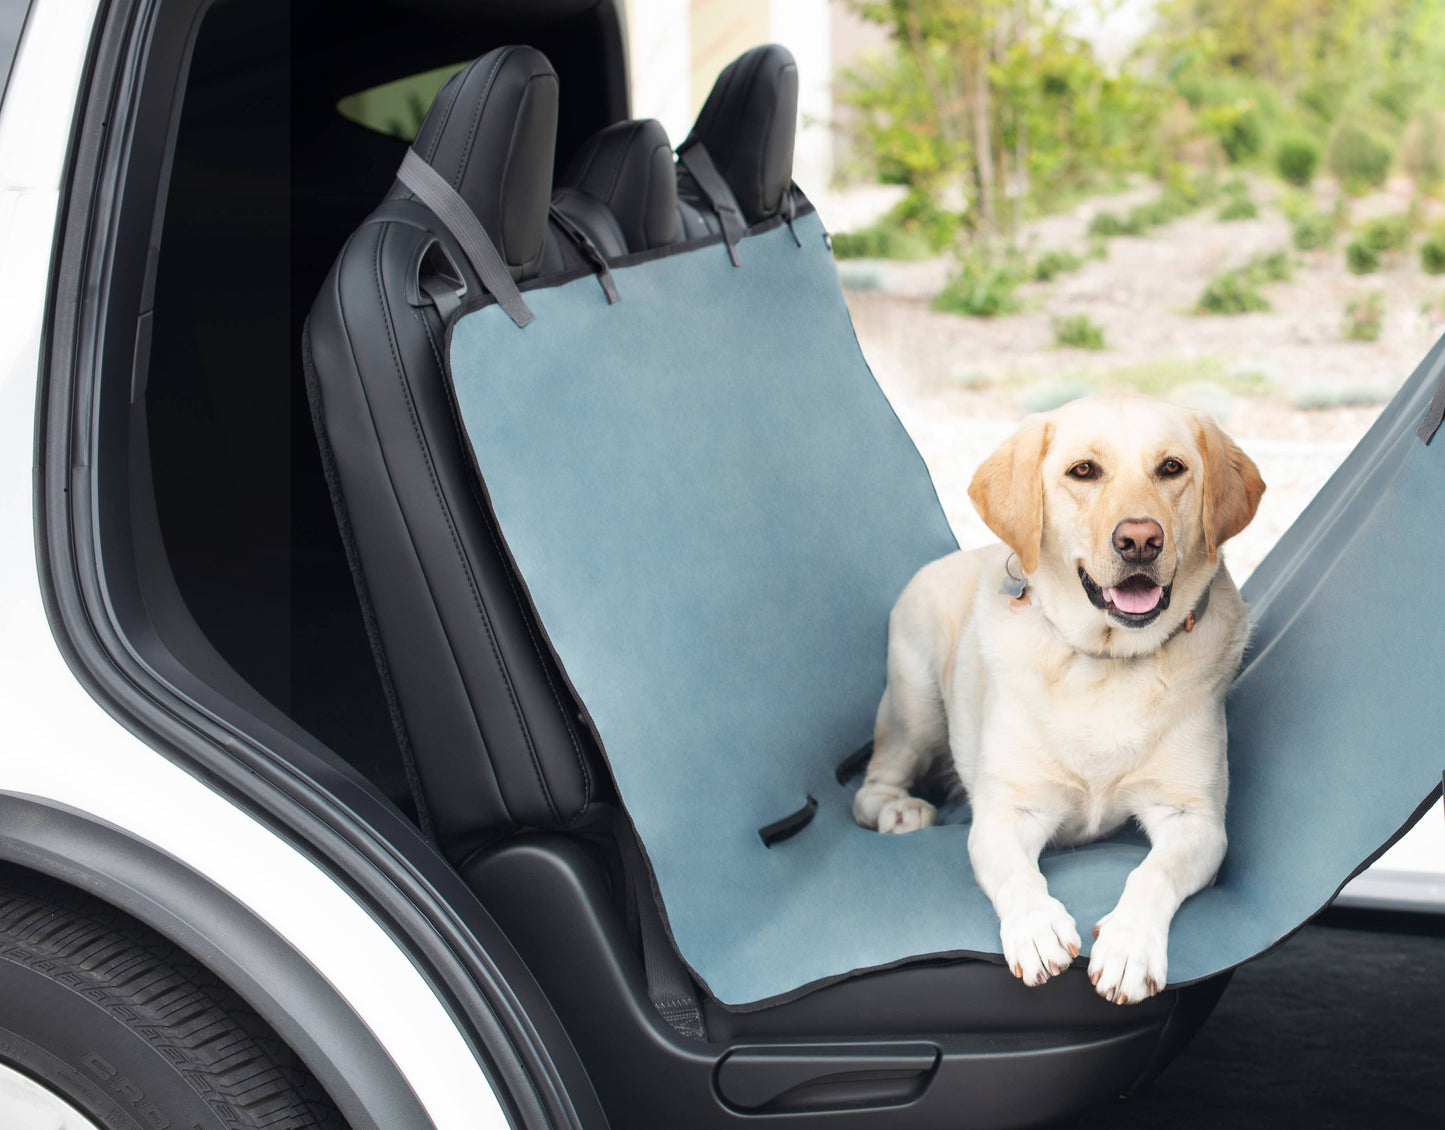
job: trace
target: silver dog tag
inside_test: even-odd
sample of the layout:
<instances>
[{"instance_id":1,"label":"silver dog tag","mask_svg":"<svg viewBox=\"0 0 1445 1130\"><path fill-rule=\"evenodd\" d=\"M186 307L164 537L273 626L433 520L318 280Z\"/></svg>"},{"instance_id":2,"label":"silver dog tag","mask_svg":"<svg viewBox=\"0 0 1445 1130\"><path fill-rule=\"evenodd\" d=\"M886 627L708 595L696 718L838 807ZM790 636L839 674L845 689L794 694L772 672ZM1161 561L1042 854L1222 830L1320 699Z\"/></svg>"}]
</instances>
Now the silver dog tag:
<instances>
[{"instance_id":1,"label":"silver dog tag","mask_svg":"<svg viewBox=\"0 0 1445 1130\"><path fill-rule=\"evenodd\" d=\"M1017 600L1023 596L1027 586L1027 580L1023 578L1016 578L1010 575L1005 580L1000 590L1000 594L1005 595Z\"/></svg>"}]
</instances>

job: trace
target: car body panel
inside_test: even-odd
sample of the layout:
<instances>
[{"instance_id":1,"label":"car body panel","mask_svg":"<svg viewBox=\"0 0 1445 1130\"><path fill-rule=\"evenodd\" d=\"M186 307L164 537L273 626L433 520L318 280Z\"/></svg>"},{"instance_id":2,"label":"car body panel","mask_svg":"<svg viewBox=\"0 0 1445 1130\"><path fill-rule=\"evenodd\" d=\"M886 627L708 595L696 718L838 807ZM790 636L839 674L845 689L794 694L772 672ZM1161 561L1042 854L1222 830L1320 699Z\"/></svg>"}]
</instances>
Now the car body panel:
<instances>
[{"instance_id":1,"label":"car body panel","mask_svg":"<svg viewBox=\"0 0 1445 1130\"><path fill-rule=\"evenodd\" d=\"M36 401L47 288L69 140L98 6L95 0L40 0L33 6L0 112L0 397L0 636L0 719L0 788L84 812L177 859L246 906L308 960L341 993L400 1069L437 1127L505 1126L506 1120L486 1075L446 1008L400 947L362 906L310 859L274 832L124 729L80 685L51 633L37 571L33 507Z\"/></svg>"}]
</instances>

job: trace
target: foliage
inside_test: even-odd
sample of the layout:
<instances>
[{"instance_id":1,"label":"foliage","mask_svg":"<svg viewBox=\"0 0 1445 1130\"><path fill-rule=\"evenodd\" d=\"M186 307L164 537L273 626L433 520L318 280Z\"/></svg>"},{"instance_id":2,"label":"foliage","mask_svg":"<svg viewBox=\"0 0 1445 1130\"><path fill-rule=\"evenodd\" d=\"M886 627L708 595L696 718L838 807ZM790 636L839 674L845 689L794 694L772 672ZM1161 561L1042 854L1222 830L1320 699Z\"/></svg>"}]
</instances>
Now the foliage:
<instances>
[{"instance_id":1,"label":"foliage","mask_svg":"<svg viewBox=\"0 0 1445 1130\"><path fill-rule=\"evenodd\" d=\"M1221 221L1232 221L1257 218L1259 210L1253 200L1246 196L1242 197L1235 196L1227 199L1218 211L1217 218Z\"/></svg>"},{"instance_id":2,"label":"foliage","mask_svg":"<svg viewBox=\"0 0 1445 1130\"><path fill-rule=\"evenodd\" d=\"M1116 213L1105 211L1100 211L1093 216L1088 227L1088 235L1097 237L1108 238L1125 234L1135 234L1126 230L1125 223Z\"/></svg>"},{"instance_id":3,"label":"foliage","mask_svg":"<svg viewBox=\"0 0 1445 1130\"><path fill-rule=\"evenodd\" d=\"M834 258L882 258L906 260L927 259L950 246L957 237L960 222L957 214L938 207L928 195L915 190L907 194L904 199L877 222L855 233L834 233L833 238Z\"/></svg>"},{"instance_id":4,"label":"foliage","mask_svg":"<svg viewBox=\"0 0 1445 1130\"><path fill-rule=\"evenodd\" d=\"M1333 242L1338 230L1338 224L1335 218L1330 214L1314 212L1308 212L1295 219L1293 231L1293 241L1296 248L1303 251L1320 249L1329 247Z\"/></svg>"},{"instance_id":5,"label":"foliage","mask_svg":"<svg viewBox=\"0 0 1445 1130\"><path fill-rule=\"evenodd\" d=\"M1244 272L1230 271L1217 276L1207 284L1195 307L1195 313L1229 315L1270 310L1272 305L1259 292L1256 284Z\"/></svg>"},{"instance_id":6,"label":"foliage","mask_svg":"<svg viewBox=\"0 0 1445 1130\"><path fill-rule=\"evenodd\" d=\"M960 257L958 267L949 277L942 291L932 303L934 309L977 317L989 317L1013 312L1020 308L1015 291L1025 278L1015 255L989 255L974 247Z\"/></svg>"},{"instance_id":7,"label":"foliage","mask_svg":"<svg viewBox=\"0 0 1445 1130\"><path fill-rule=\"evenodd\" d=\"M1064 6L1045 0L1004 3L1000 0L851 0L852 7L866 19L887 28L894 50L874 56L844 75L837 98L855 151L882 180L906 184L931 198L952 185L963 192L967 225L987 238L1008 233L1030 212L1041 210L1106 176L1150 167L1150 155L1139 139L1152 137L1163 102L1158 86L1129 72L1111 73L1096 60L1090 44L1068 33Z\"/></svg>"},{"instance_id":8,"label":"foliage","mask_svg":"<svg viewBox=\"0 0 1445 1130\"><path fill-rule=\"evenodd\" d=\"M1359 275L1371 273L1379 269L1380 263L1380 254L1361 239L1354 239L1346 247L1346 265L1350 273Z\"/></svg>"},{"instance_id":9,"label":"foliage","mask_svg":"<svg viewBox=\"0 0 1445 1130\"><path fill-rule=\"evenodd\" d=\"M1269 282L1289 281L1294 270L1288 252L1282 250L1267 254L1255 256L1241 268L1222 273L1209 282L1197 303L1194 312L1229 315L1270 310L1272 306L1257 288Z\"/></svg>"},{"instance_id":10,"label":"foliage","mask_svg":"<svg viewBox=\"0 0 1445 1130\"><path fill-rule=\"evenodd\" d=\"M1337 127L1331 139L1329 151L1329 166L1347 192L1357 195L1384 184L1393 160L1393 151L1388 143L1359 122L1345 121Z\"/></svg>"},{"instance_id":11,"label":"foliage","mask_svg":"<svg viewBox=\"0 0 1445 1130\"><path fill-rule=\"evenodd\" d=\"M1343 334L1349 340L1373 342L1378 339L1382 329L1384 317L1384 298L1379 290L1370 292L1350 301L1346 306L1343 323Z\"/></svg>"},{"instance_id":12,"label":"foliage","mask_svg":"<svg viewBox=\"0 0 1445 1130\"><path fill-rule=\"evenodd\" d=\"M1445 274L1445 228L1428 237L1421 246L1420 253L1422 269L1429 274L1436 275Z\"/></svg>"},{"instance_id":13,"label":"foliage","mask_svg":"<svg viewBox=\"0 0 1445 1130\"><path fill-rule=\"evenodd\" d=\"M1404 135L1401 158L1403 167L1414 179L1417 187L1425 191L1437 191L1445 186L1445 109L1427 108L1419 113L1409 124Z\"/></svg>"},{"instance_id":14,"label":"foliage","mask_svg":"<svg viewBox=\"0 0 1445 1130\"><path fill-rule=\"evenodd\" d=\"M1281 139L1275 150L1275 167L1281 178L1291 184L1303 187L1308 186L1312 181L1319 163L1320 151L1318 144L1310 137L1298 134Z\"/></svg>"},{"instance_id":15,"label":"foliage","mask_svg":"<svg viewBox=\"0 0 1445 1130\"><path fill-rule=\"evenodd\" d=\"M1033 265L1033 278L1037 281L1050 281L1059 274L1075 270L1082 266L1083 260L1079 255L1067 250L1051 249L1040 255Z\"/></svg>"},{"instance_id":16,"label":"foliage","mask_svg":"<svg viewBox=\"0 0 1445 1130\"><path fill-rule=\"evenodd\" d=\"M853 233L840 232L832 234L832 247L835 258L840 260L866 258L906 260L920 260L930 258L934 251L920 234L903 230L896 226L880 222Z\"/></svg>"},{"instance_id":17,"label":"foliage","mask_svg":"<svg viewBox=\"0 0 1445 1130\"><path fill-rule=\"evenodd\" d=\"M1412 226L1410 216L1403 214L1394 214L1373 219L1365 223L1360 231L1359 238L1370 250L1381 254L1402 249L1408 241Z\"/></svg>"},{"instance_id":18,"label":"foliage","mask_svg":"<svg viewBox=\"0 0 1445 1130\"><path fill-rule=\"evenodd\" d=\"M1107 348L1103 329L1084 313L1063 318L1054 318L1053 325L1056 346L1098 351Z\"/></svg>"}]
</instances>

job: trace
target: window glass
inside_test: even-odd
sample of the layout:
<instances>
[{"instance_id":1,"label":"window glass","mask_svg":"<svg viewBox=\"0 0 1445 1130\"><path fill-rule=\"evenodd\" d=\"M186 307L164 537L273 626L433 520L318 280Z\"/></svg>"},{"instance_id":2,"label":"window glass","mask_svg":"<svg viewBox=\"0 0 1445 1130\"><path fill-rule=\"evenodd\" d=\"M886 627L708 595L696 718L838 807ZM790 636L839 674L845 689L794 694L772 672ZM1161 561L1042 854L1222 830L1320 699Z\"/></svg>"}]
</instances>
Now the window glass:
<instances>
[{"instance_id":1,"label":"window glass","mask_svg":"<svg viewBox=\"0 0 1445 1130\"><path fill-rule=\"evenodd\" d=\"M0 101L2 101L29 7L29 0L0 0Z\"/></svg>"},{"instance_id":2,"label":"window glass","mask_svg":"<svg viewBox=\"0 0 1445 1130\"><path fill-rule=\"evenodd\" d=\"M466 63L457 63L396 80L348 96L338 101L337 110L346 118L371 129L409 142L415 138L427 111L437 93L447 80L459 71Z\"/></svg>"}]
</instances>

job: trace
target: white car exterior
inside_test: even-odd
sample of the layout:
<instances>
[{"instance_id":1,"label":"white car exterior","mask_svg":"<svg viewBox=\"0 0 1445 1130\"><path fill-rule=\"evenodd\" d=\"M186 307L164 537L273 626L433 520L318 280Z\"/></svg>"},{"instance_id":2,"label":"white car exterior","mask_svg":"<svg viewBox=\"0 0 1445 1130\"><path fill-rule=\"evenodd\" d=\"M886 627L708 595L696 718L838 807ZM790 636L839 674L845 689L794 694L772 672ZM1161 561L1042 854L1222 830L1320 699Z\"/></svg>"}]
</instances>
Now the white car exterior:
<instances>
[{"instance_id":1,"label":"white car exterior","mask_svg":"<svg viewBox=\"0 0 1445 1130\"><path fill-rule=\"evenodd\" d=\"M364 908L307 857L124 729L82 687L59 651L46 616L37 575L33 486L36 403L45 301L71 124L97 8L96 0L35 0L0 109L0 503L0 720L0 790L49 800L103 820L179 859L245 904L301 953L342 995L399 1068L437 1129L444 1130L508 1125L487 1077L437 996L403 952ZM0 1126L23 1126L18 1091L0 1088Z\"/></svg>"}]
</instances>

